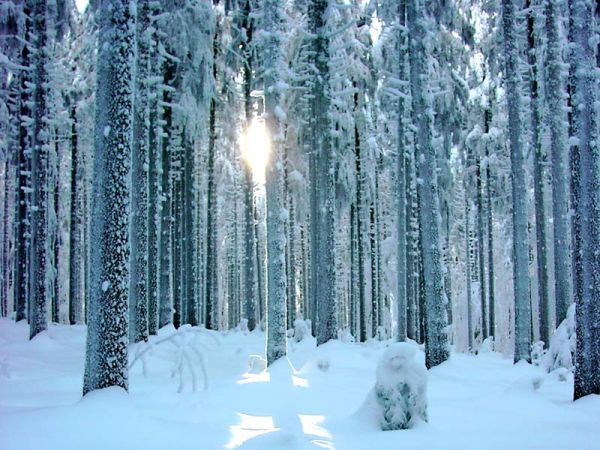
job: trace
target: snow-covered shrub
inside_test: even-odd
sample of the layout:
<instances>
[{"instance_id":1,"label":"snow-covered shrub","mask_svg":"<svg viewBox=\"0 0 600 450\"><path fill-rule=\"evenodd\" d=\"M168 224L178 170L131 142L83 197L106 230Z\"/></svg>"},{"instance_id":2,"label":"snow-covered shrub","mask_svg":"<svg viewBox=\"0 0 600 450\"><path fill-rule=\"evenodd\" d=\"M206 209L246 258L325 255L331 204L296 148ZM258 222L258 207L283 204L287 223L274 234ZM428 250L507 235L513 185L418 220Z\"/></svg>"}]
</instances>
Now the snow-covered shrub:
<instances>
[{"instance_id":1,"label":"snow-covered shrub","mask_svg":"<svg viewBox=\"0 0 600 450\"><path fill-rule=\"evenodd\" d=\"M485 353L489 353L493 351L494 347L494 338L492 337L487 337L482 343L479 350L478 354Z\"/></svg>"},{"instance_id":2,"label":"snow-covered shrub","mask_svg":"<svg viewBox=\"0 0 600 450\"><path fill-rule=\"evenodd\" d=\"M143 374L147 377L146 356L153 349L166 344L172 345L175 351L169 353L173 358L173 364L170 377L179 379L178 393L183 392L186 380L191 379L193 392L197 392L199 380L203 381L204 389L208 389L208 378L204 356L201 350L206 348L206 344L200 340L205 337L211 338L219 345L219 341L215 335L207 330L187 324L172 332L165 326L160 332L168 330L168 335L161 337L151 337L149 341L134 344L129 354L130 358L127 369L131 371L138 361L141 361ZM199 367L201 374L196 373Z\"/></svg>"},{"instance_id":3,"label":"snow-covered shrub","mask_svg":"<svg viewBox=\"0 0 600 450\"><path fill-rule=\"evenodd\" d=\"M390 346L384 353L377 366L375 392L377 401L382 413L380 423L382 430L396 430L412 428L420 420L427 421L426 377L427 371L423 364L416 361L416 347L408 343L397 343Z\"/></svg>"},{"instance_id":4,"label":"snow-covered shrub","mask_svg":"<svg viewBox=\"0 0 600 450\"><path fill-rule=\"evenodd\" d=\"M242 318L238 326L238 330L246 334L249 332L248 325L248 319L244 318Z\"/></svg>"},{"instance_id":5,"label":"snow-covered shrub","mask_svg":"<svg viewBox=\"0 0 600 450\"><path fill-rule=\"evenodd\" d=\"M259 355L253 354L248 357L248 368L247 372L253 374L258 374L262 372L266 369L267 365L266 363L266 359Z\"/></svg>"},{"instance_id":6,"label":"snow-covered shrub","mask_svg":"<svg viewBox=\"0 0 600 450\"><path fill-rule=\"evenodd\" d=\"M531 358L532 364L536 366L540 366L543 362L544 357L545 353L544 348L544 342L542 341L538 341L532 344L531 354Z\"/></svg>"},{"instance_id":7,"label":"snow-covered shrub","mask_svg":"<svg viewBox=\"0 0 600 450\"><path fill-rule=\"evenodd\" d=\"M307 337L311 336L311 329L312 325L310 320L296 319L294 322L294 328L293 337L296 342L300 342Z\"/></svg>"},{"instance_id":8,"label":"snow-covered shrub","mask_svg":"<svg viewBox=\"0 0 600 450\"><path fill-rule=\"evenodd\" d=\"M356 340L348 328L342 330L338 330L338 338L341 342L348 343L352 343L356 341Z\"/></svg>"},{"instance_id":9,"label":"snow-covered shrub","mask_svg":"<svg viewBox=\"0 0 600 450\"><path fill-rule=\"evenodd\" d=\"M575 364L573 364L576 345L575 322L575 304L572 304L568 310L566 317L551 337L550 341L550 345L548 350L544 357L543 364L544 369L549 372L561 368L572 370Z\"/></svg>"}]
</instances>

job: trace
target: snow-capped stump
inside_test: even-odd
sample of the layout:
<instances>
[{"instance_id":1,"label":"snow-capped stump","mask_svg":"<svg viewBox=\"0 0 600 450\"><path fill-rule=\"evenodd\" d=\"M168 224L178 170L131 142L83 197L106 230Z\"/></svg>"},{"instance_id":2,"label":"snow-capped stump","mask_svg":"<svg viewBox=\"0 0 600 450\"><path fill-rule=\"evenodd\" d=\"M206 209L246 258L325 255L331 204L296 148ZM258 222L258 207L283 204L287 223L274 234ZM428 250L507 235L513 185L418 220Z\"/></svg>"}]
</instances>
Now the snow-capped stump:
<instances>
[{"instance_id":1,"label":"snow-capped stump","mask_svg":"<svg viewBox=\"0 0 600 450\"><path fill-rule=\"evenodd\" d=\"M380 423L382 430L398 430L411 428L421 420L427 421L426 377L427 373L425 366L415 360L416 350L414 346L407 343L395 343L385 351L378 364L376 375L376 384L374 390L376 400L381 412Z\"/></svg>"}]
</instances>

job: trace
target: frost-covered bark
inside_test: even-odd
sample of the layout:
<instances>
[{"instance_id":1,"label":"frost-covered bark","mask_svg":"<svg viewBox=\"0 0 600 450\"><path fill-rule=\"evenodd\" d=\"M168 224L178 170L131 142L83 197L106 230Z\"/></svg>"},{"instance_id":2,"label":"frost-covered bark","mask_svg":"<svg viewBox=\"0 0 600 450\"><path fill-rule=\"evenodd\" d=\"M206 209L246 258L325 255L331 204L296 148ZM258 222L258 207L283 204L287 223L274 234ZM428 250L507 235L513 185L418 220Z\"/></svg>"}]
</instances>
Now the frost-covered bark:
<instances>
[{"instance_id":1,"label":"frost-covered bark","mask_svg":"<svg viewBox=\"0 0 600 450\"><path fill-rule=\"evenodd\" d=\"M128 387L127 359L128 351L128 305L130 244L129 239L129 214L131 179L132 113L133 92L132 71L134 51L134 20L129 2L125 0L104 0L98 12L100 16L100 28L98 36L97 75L94 163L94 182L92 231L90 291L90 308L88 316L88 331L83 393L111 386Z\"/></svg>"},{"instance_id":2,"label":"frost-covered bark","mask_svg":"<svg viewBox=\"0 0 600 450\"><path fill-rule=\"evenodd\" d=\"M158 258L160 245L159 198L159 170L158 163L160 159L158 154L159 150L157 143L157 137L155 132L157 115L155 109L156 101L150 101L149 128L149 135L148 182L148 281L147 293L148 299L148 333L151 335L156 335L158 327L158 308L160 263Z\"/></svg>"},{"instance_id":3,"label":"frost-covered bark","mask_svg":"<svg viewBox=\"0 0 600 450\"><path fill-rule=\"evenodd\" d=\"M574 109L574 118L579 154L579 201L574 212L580 226L581 252L581 295L576 297L576 350L574 400L590 394L600 394L600 254L598 250L600 246L600 151L598 120L598 81L593 34L593 2L588 0L574 0L571 4L570 12L573 18L573 57L575 90Z\"/></svg>"},{"instance_id":4,"label":"frost-covered bark","mask_svg":"<svg viewBox=\"0 0 600 450\"><path fill-rule=\"evenodd\" d=\"M337 312L335 286L335 239L334 226L335 190L334 146L330 116L331 99L329 89L330 76L329 67L329 39L327 27L329 0L310 0L308 7L309 28L312 35L312 47L314 67L314 75L311 96L311 124L313 137L312 150L314 154L314 163L310 177L313 184L311 195L315 196L313 210L311 216L312 225L311 232L314 251L311 255L311 276L314 280L312 292L312 300L316 308L316 331L317 343L321 344L337 337Z\"/></svg>"},{"instance_id":5,"label":"frost-covered bark","mask_svg":"<svg viewBox=\"0 0 600 450\"><path fill-rule=\"evenodd\" d=\"M164 58L162 94L162 100L158 102L161 107L162 117L159 123L159 131L158 135L160 152L160 205L159 209L160 223L160 238L159 257L160 261L158 323L159 328L173 322L173 294L172 273L173 269L172 248L172 229L173 225L172 202L172 185L173 181L172 170L173 136L175 128L173 122L173 95L174 89L173 84L176 73L175 63L168 56Z\"/></svg>"},{"instance_id":6,"label":"frost-covered bark","mask_svg":"<svg viewBox=\"0 0 600 450\"><path fill-rule=\"evenodd\" d=\"M570 256L569 208L567 186L567 156L568 148L565 94L563 86L562 53L559 30L559 10L561 2L554 0L546 0L545 7L547 40L545 82L546 101L548 106L548 114L547 118L550 132L552 171L552 204L553 212L552 216L553 230L556 319L558 324L566 318L568 308L572 300ZM551 323L548 319L546 327Z\"/></svg>"},{"instance_id":7,"label":"frost-covered bark","mask_svg":"<svg viewBox=\"0 0 600 450\"><path fill-rule=\"evenodd\" d=\"M545 183L544 178L544 157L540 133L541 129L540 106L538 83L538 58L539 46L536 20L537 12L531 4L531 0L527 0L525 6L527 15L528 61L530 72L529 89L531 117L531 145L534 151L534 164L533 162L536 235L537 267L540 327L540 340L547 344L549 343L549 315L550 311L548 290L549 288L547 260L546 215L546 210L544 190Z\"/></svg>"},{"instance_id":8,"label":"frost-covered bark","mask_svg":"<svg viewBox=\"0 0 600 450\"><path fill-rule=\"evenodd\" d=\"M262 6L261 24L262 28L261 40L264 67L265 117L270 143L270 158L266 171L267 233L267 344L267 365L286 355L286 301L285 232L285 215L283 193L284 171L283 149L285 113L283 107L283 95L287 87L284 80L283 42L284 22L284 11L278 0L264 0Z\"/></svg>"},{"instance_id":9,"label":"frost-covered bark","mask_svg":"<svg viewBox=\"0 0 600 450\"><path fill-rule=\"evenodd\" d=\"M526 192L526 186L524 165L525 165L522 142L521 105L521 99L519 89L518 64L518 50L515 29L515 11L514 0L502 0L503 46L505 61L505 80L506 84L511 161L513 216L513 270L515 309L515 347L514 358L515 362L523 359L530 362L531 328L531 308L529 296L527 218Z\"/></svg>"},{"instance_id":10,"label":"frost-covered bark","mask_svg":"<svg viewBox=\"0 0 600 450\"><path fill-rule=\"evenodd\" d=\"M50 133L48 119L48 84L49 80L48 71L49 56L47 4L45 0L32 0L32 12L34 44L35 52L33 56L33 73L32 80L34 85L33 98L32 153L31 171L32 187L31 239L30 306L30 339L47 328L47 320L49 292L48 275L50 252L48 234L48 170L50 146Z\"/></svg>"},{"instance_id":11,"label":"frost-covered bark","mask_svg":"<svg viewBox=\"0 0 600 450\"><path fill-rule=\"evenodd\" d=\"M355 93L354 100L355 112L356 116L354 130L355 170L355 185L356 195L355 202L356 252L356 265L357 265L354 284L358 286L357 292L358 332L358 338L360 342L364 342L370 337L367 327L367 314L366 285L367 281L365 271L365 252L363 240L363 236L366 225L364 222L364 177L363 158L361 149L363 145L359 128L363 116L359 102L359 95Z\"/></svg>"},{"instance_id":12,"label":"frost-covered bark","mask_svg":"<svg viewBox=\"0 0 600 450\"><path fill-rule=\"evenodd\" d=\"M254 231L254 182L250 165L246 164L244 168L244 267L244 287L245 317L248 321L248 329L252 331L256 328L257 288L255 279L256 251L256 242ZM252 116L252 109L251 94L253 83L253 54L251 44L253 39L254 29L254 24L251 14L251 0L246 0L242 12L243 16L242 23L245 34L241 44L241 51L243 58L243 90L246 127L249 127Z\"/></svg>"},{"instance_id":13,"label":"frost-covered bark","mask_svg":"<svg viewBox=\"0 0 600 450\"><path fill-rule=\"evenodd\" d=\"M131 226L130 289L129 293L130 311L130 342L136 342L147 340L148 334L148 193L148 168L149 122L148 80L150 67L149 50L150 4L149 0L138 0L137 5L136 37L137 48L132 130L133 134L131 161L131 178L136 181L132 184L131 199Z\"/></svg>"},{"instance_id":14,"label":"frost-covered bark","mask_svg":"<svg viewBox=\"0 0 600 450\"><path fill-rule=\"evenodd\" d=\"M217 267L218 263L217 222L217 195L215 183L215 155L217 142L216 115L217 101L214 97L211 101L209 115L209 135L207 169L207 200L206 223L206 255L205 278L205 308L206 320L205 324L208 329L217 329L219 321L218 316L218 290ZM214 58L216 58L218 46L218 36L215 34L213 46ZM216 63L213 63L213 76L216 80Z\"/></svg>"},{"instance_id":15,"label":"frost-covered bark","mask_svg":"<svg viewBox=\"0 0 600 450\"><path fill-rule=\"evenodd\" d=\"M397 159L398 170L397 175L397 206L398 210L397 217L397 299L397 319L398 323L397 334L398 341L406 341L407 333L407 309L408 305L407 298L407 276L409 276L407 268L407 204L406 197L407 179L406 175L405 134L404 122L405 110L404 99L401 95L398 100L398 104ZM397 33L398 67L398 80L406 80L405 65L406 43L405 31L406 11L405 0L398 1L398 29Z\"/></svg>"},{"instance_id":16,"label":"frost-covered bark","mask_svg":"<svg viewBox=\"0 0 600 450\"><path fill-rule=\"evenodd\" d=\"M447 341L445 302L441 256L440 252L438 223L439 219L439 204L437 190L436 155L433 143L432 129L433 113L428 83L426 35L426 25L422 6L415 0L407 0L407 22L409 33L410 78L412 97L413 121L417 126L416 136L418 173L419 179L418 187L420 226L421 232L425 304L426 332L425 340L426 350L426 364L429 368L444 362L449 356Z\"/></svg>"},{"instance_id":17,"label":"frost-covered bark","mask_svg":"<svg viewBox=\"0 0 600 450\"><path fill-rule=\"evenodd\" d=\"M487 240L488 268L488 295L489 317L489 333L491 337L496 337L496 318L495 293L494 249L493 228L492 193L491 185L492 181L491 173L490 148L489 135L490 131L491 113L489 106L484 112L484 132L488 138L485 144L486 170L486 208Z\"/></svg>"},{"instance_id":18,"label":"frost-covered bark","mask_svg":"<svg viewBox=\"0 0 600 450\"><path fill-rule=\"evenodd\" d=\"M84 292L83 277L84 273L83 248L83 233L84 221L83 198L84 168L82 152L78 142L76 104L71 105L71 157L71 195L69 239L70 237L69 252L70 263L69 268L69 324L80 324L84 322L83 310Z\"/></svg>"},{"instance_id":19,"label":"frost-covered bark","mask_svg":"<svg viewBox=\"0 0 600 450\"><path fill-rule=\"evenodd\" d=\"M27 317L29 290L29 272L31 268L29 261L31 236L30 231L30 226L31 209L29 192L30 188L30 137L28 131L28 122L31 116L31 94L29 86L31 82L31 71L25 70L19 73L19 91L18 108L19 114L18 141L16 197L16 227L15 250L14 283L14 300L15 320L20 321ZM29 19L31 12L31 1L26 1L23 6L24 22L24 35L27 41L31 40L32 25ZM28 44L23 44L20 56L20 64L24 67L28 67L31 62L31 56Z\"/></svg>"},{"instance_id":20,"label":"frost-covered bark","mask_svg":"<svg viewBox=\"0 0 600 450\"><path fill-rule=\"evenodd\" d=\"M161 139L158 124L160 117L158 109L158 94L157 83L159 76L160 67L156 67L158 59L157 50L156 34L154 30L148 37L150 43L149 52L150 66L153 76L147 80L147 88L153 94L148 97L148 212L148 230L147 234L148 240L147 256L148 254L148 275L147 293L148 309L148 335L156 335L158 328L160 277L160 262L159 258L161 237L160 228L160 183ZM160 12L155 6L152 10L153 16Z\"/></svg>"}]
</instances>

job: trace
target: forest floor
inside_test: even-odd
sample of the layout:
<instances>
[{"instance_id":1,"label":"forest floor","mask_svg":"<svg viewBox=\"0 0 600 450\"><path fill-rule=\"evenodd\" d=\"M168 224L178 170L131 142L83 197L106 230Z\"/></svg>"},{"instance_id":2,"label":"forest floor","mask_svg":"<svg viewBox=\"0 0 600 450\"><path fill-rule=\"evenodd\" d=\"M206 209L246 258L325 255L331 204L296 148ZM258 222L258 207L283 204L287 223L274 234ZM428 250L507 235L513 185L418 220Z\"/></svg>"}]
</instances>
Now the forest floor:
<instances>
[{"instance_id":1,"label":"forest floor","mask_svg":"<svg viewBox=\"0 0 600 450\"><path fill-rule=\"evenodd\" d=\"M368 409L361 406L374 384L376 364L387 344L380 342L361 344L333 341L318 348L310 337L299 343L289 343L289 360L278 361L268 372L260 372L260 361L256 356L264 352L264 333L212 333L186 328L170 339L175 330L168 326L150 341L158 343L148 350L148 343L131 347L131 360L140 355L130 372L129 395L117 387L95 392L81 399L85 346L85 327L55 325L29 343L27 324L0 319L0 449L64 449L82 450L105 449L255 449L259 450L332 449L343 450L434 449L600 449L600 396L590 396L572 403L572 374L561 381L557 374L546 375L541 369L524 363L516 364L494 352L474 356L454 353L448 362L429 371L428 389L429 421L411 430L382 432ZM207 377L202 375L203 359Z\"/></svg>"}]
</instances>

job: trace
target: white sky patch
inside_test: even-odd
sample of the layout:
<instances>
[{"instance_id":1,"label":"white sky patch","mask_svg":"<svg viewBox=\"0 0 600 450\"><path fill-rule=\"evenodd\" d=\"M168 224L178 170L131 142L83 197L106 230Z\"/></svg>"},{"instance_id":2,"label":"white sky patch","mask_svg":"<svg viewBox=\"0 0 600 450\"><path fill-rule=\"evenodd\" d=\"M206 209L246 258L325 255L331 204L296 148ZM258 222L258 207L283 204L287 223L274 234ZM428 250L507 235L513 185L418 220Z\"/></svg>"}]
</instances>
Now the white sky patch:
<instances>
[{"instance_id":1,"label":"white sky patch","mask_svg":"<svg viewBox=\"0 0 600 450\"><path fill-rule=\"evenodd\" d=\"M82 13L84 12L89 2L89 0L75 0L76 6L79 12Z\"/></svg>"},{"instance_id":2,"label":"white sky patch","mask_svg":"<svg viewBox=\"0 0 600 450\"><path fill-rule=\"evenodd\" d=\"M265 169L269 159L270 149L270 139L263 119L254 118L245 133L241 136L240 143L242 151L242 155L247 164L251 167L255 181L261 184L265 182Z\"/></svg>"},{"instance_id":3,"label":"white sky patch","mask_svg":"<svg viewBox=\"0 0 600 450\"><path fill-rule=\"evenodd\" d=\"M378 40L382 30L382 26L381 22L377 17L375 14L373 14L369 30L373 43L376 43Z\"/></svg>"}]
</instances>

